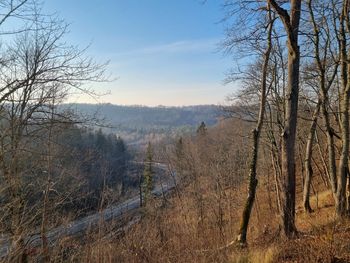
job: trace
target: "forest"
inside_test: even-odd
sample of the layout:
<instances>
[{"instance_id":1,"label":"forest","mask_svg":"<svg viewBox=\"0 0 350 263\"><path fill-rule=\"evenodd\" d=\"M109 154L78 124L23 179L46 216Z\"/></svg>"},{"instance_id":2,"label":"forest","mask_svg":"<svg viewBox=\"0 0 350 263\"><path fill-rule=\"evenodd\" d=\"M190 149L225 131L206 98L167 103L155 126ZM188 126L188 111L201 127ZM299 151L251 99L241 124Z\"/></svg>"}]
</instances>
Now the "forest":
<instances>
[{"instance_id":1,"label":"forest","mask_svg":"<svg viewBox=\"0 0 350 263\"><path fill-rule=\"evenodd\" d=\"M349 154L350 142L350 0L316 0L264 1L222 0L222 22L227 28L219 45L221 53L233 60L224 82L239 85L238 89L228 97L228 104L219 106L157 107L102 105L112 124L95 117L89 104L75 104L86 113L77 115L68 99L77 93L97 98L102 94L84 84L109 82L106 72L109 63L96 62L86 50L67 43L65 36L69 33L69 25L58 17L42 13L39 2L24 0L0 0L0 36L2 40L0 49L0 260L7 262L350 262L349 236L350 192ZM142 135L130 136L135 131Z\"/></svg>"},{"instance_id":2,"label":"forest","mask_svg":"<svg viewBox=\"0 0 350 263\"><path fill-rule=\"evenodd\" d=\"M215 105L202 105L179 107L170 107L160 106L156 107L136 106L127 106L107 104L76 104L65 104L60 107L70 109L80 115L96 116L100 119L104 119L105 124L102 130L106 133L114 133L123 138L128 144L137 145L146 145L148 141L157 142L167 140L171 141L180 134L191 134L196 128L199 123L203 121L210 126L215 125L223 115L223 111L222 107Z\"/></svg>"}]
</instances>

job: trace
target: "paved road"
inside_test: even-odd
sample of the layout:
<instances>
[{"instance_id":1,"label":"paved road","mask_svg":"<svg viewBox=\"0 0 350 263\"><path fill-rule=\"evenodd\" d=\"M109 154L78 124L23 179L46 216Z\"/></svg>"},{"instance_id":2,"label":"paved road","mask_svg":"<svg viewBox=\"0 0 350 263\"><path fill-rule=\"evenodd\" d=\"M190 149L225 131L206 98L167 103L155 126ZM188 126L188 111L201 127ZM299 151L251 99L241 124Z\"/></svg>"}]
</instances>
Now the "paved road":
<instances>
[{"instance_id":1,"label":"paved road","mask_svg":"<svg viewBox=\"0 0 350 263\"><path fill-rule=\"evenodd\" d=\"M51 230L47 233L47 237L50 244L53 244L60 239L64 237L71 236L76 236L83 233L92 228L98 225L101 220L105 221L109 221L115 219L121 219L122 216L128 214L134 210L138 209L140 206L140 201L139 196L136 196L122 203L109 207L102 211L85 217L71 222L65 226L60 226L55 228ZM9 250L11 247L11 242L8 237L2 236L0 239L0 257L3 257L7 255ZM163 183L155 188L152 193L158 196L169 191L174 188L175 183L172 182L168 183ZM41 245L41 238L39 233L28 238L25 242L31 247L37 247ZM160 169L169 169L165 164L158 163L153 164Z\"/></svg>"}]
</instances>

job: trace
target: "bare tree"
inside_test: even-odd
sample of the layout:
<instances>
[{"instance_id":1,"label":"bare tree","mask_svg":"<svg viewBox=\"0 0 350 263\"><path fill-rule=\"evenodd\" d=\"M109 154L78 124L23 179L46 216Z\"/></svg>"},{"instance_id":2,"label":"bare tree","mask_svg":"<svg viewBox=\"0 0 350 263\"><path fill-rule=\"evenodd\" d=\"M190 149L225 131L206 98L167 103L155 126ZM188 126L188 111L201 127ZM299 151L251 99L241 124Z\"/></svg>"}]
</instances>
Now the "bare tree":
<instances>
[{"instance_id":1,"label":"bare tree","mask_svg":"<svg viewBox=\"0 0 350 263\"><path fill-rule=\"evenodd\" d=\"M344 0L340 9L335 11L339 20L339 27L338 36L340 59L340 78L341 82L340 95L340 103L339 107L340 113L340 119L341 137L342 145L339 163L337 183L336 204L336 211L338 216L344 216L346 212L346 183L349 167L348 169L349 149L349 109L350 87L350 70L348 46L347 41L350 30L349 0Z\"/></svg>"},{"instance_id":2,"label":"bare tree","mask_svg":"<svg viewBox=\"0 0 350 263\"><path fill-rule=\"evenodd\" d=\"M266 49L263 55L262 71L261 84L261 89L259 113L257 122L256 126L252 131L253 140L253 144L251 152L250 169L248 179L248 196L242 213L240 228L237 240L241 245L245 245L249 221L251 212L254 202L256 193L256 189L258 182L256 173L258 160L259 144L260 136L263 125L265 113L268 88L267 78L270 55L272 48L272 42L271 35L272 37L273 20L270 9L269 4L267 7L268 18L267 21L267 44Z\"/></svg>"},{"instance_id":3,"label":"bare tree","mask_svg":"<svg viewBox=\"0 0 350 263\"><path fill-rule=\"evenodd\" d=\"M317 121L319 116L320 106L321 103L319 102L314 110L307 140L306 144L305 157L304 163L305 175L303 194L303 203L304 209L307 213L312 211L310 204L310 189L313 173L312 164L311 166L312 160L313 146L315 138L316 131L317 125Z\"/></svg>"},{"instance_id":4,"label":"bare tree","mask_svg":"<svg viewBox=\"0 0 350 263\"><path fill-rule=\"evenodd\" d=\"M300 16L301 14L301 0L290 0L290 12L283 8L279 3L274 0L268 0L273 9L277 12L284 25L287 36L288 58L288 81L287 92L285 100L285 111L284 130L282 136L282 190L282 226L283 232L287 237L291 237L296 233L295 220L295 193L296 189L295 162L295 144L298 106L299 84L299 75L300 53L298 40Z\"/></svg>"},{"instance_id":5,"label":"bare tree","mask_svg":"<svg viewBox=\"0 0 350 263\"><path fill-rule=\"evenodd\" d=\"M2 204L3 216L0 221L6 233L11 235L14 244L12 248L12 259L25 260L25 248L29 233L35 230L38 221L42 220L41 229L43 240L44 257L48 259L47 249L48 245L45 241L47 217L50 211L49 206L50 186L52 168L51 167L52 153L41 149L43 155L47 156L46 168L48 176L45 182L43 202L33 207L33 200L31 196L33 184L28 184L28 173L39 173L39 169L31 158L31 152L35 143L46 138L42 131L49 127L49 135L54 126L67 122L72 123L70 118L52 109L58 102L62 102L74 88L92 95L92 91L85 89L82 85L89 81L104 81L103 77L105 65L98 64L85 55L85 50L80 50L76 47L67 45L63 39L67 31L67 25L58 19L43 20L34 14L31 21L31 27L16 34L3 44L4 48L2 58L5 62L0 65L0 112L1 116L0 125L0 180L2 184ZM51 134L47 140L51 141ZM33 162L33 166L28 165Z\"/></svg>"},{"instance_id":6,"label":"bare tree","mask_svg":"<svg viewBox=\"0 0 350 263\"><path fill-rule=\"evenodd\" d=\"M335 132L331 125L329 110L330 107L329 94L338 72L338 59L335 51L336 47L331 44L335 38L334 31L330 25L332 19L331 8L331 3L327 1L319 1L315 2L310 0L307 3L308 11L310 18L309 22L312 31L306 35L310 36L311 48L311 56L313 59L310 66L308 66L304 75L306 79L306 84L316 91L318 100L313 116L307 143L306 146L305 167L306 175L304 183L304 188L303 201L305 211L310 212L311 208L309 202L310 186L312 175L312 170L311 165L314 134L316 130L317 116L320 108L324 123L327 140L328 156L328 166L327 170L329 174L329 179L334 197L337 190L337 182L335 154L335 147L334 138Z\"/></svg>"}]
</instances>

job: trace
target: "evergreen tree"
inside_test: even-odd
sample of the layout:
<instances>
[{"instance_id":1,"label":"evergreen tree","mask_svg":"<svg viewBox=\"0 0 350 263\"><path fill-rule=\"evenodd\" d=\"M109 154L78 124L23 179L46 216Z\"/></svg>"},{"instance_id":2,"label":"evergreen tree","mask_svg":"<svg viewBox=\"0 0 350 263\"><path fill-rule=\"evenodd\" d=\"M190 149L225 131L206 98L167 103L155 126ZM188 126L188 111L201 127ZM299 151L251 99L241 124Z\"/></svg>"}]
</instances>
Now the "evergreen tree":
<instances>
[{"instance_id":1,"label":"evergreen tree","mask_svg":"<svg viewBox=\"0 0 350 263\"><path fill-rule=\"evenodd\" d=\"M182 159L183 155L183 150L184 152L183 145L183 139L181 136L177 142L176 141L175 149L175 153L178 160Z\"/></svg>"},{"instance_id":2,"label":"evergreen tree","mask_svg":"<svg viewBox=\"0 0 350 263\"><path fill-rule=\"evenodd\" d=\"M185 165L184 149L184 144L183 139L181 136L178 141L177 141L175 146L176 168L177 172L181 174L183 173Z\"/></svg>"},{"instance_id":3,"label":"evergreen tree","mask_svg":"<svg viewBox=\"0 0 350 263\"><path fill-rule=\"evenodd\" d=\"M153 151L151 143L149 141L146 152L146 157L144 162L145 166L143 174L142 187L142 193L143 205L145 205L150 196L153 189L153 178L154 174L153 167Z\"/></svg>"},{"instance_id":4,"label":"evergreen tree","mask_svg":"<svg viewBox=\"0 0 350 263\"><path fill-rule=\"evenodd\" d=\"M197 134L200 135L205 135L207 132L207 128L205 123L204 122L203 120L197 130Z\"/></svg>"}]
</instances>

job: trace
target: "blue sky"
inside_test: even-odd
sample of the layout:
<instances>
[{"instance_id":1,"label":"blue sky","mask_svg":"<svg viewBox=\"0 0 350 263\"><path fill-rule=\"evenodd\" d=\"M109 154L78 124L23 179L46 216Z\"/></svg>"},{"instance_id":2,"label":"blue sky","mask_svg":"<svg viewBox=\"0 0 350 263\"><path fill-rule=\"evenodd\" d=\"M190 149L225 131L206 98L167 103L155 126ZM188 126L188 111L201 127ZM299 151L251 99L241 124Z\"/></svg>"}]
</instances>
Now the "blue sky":
<instances>
[{"instance_id":1,"label":"blue sky","mask_svg":"<svg viewBox=\"0 0 350 263\"><path fill-rule=\"evenodd\" d=\"M84 47L90 43L89 54L99 61L110 60L108 71L118 80L104 84L90 84L99 92L111 91L109 95L103 97L98 101L118 104L169 105L185 105L217 103L222 103L226 95L232 92L232 86L221 84L231 63L230 59L218 51L218 44L223 38L223 25L219 22L223 15L221 8L220 1L210 0L94 0L46 0L44 10L49 13L56 12L71 25L67 41ZM85 96L81 96L75 101L96 102Z\"/></svg>"}]
</instances>

